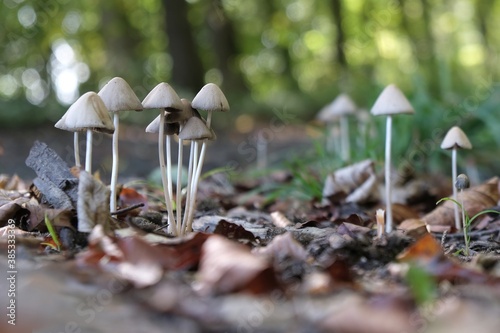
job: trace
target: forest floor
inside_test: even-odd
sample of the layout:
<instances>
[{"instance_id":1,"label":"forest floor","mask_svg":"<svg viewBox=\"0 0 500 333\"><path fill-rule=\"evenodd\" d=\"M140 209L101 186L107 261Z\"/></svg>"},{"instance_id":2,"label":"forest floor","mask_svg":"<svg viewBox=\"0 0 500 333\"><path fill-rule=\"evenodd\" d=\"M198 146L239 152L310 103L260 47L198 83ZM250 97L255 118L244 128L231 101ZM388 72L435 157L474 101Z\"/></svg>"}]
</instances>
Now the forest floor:
<instances>
[{"instance_id":1,"label":"forest floor","mask_svg":"<svg viewBox=\"0 0 500 333\"><path fill-rule=\"evenodd\" d=\"M500 322L500 222L489 214L472 225L470 255L464 255L463 236L452 227L450 206L434 209L436 203L447 190L441 183L421 176L426 189L408 199L408 203L395 205L395 219L400 225L390 234L379 234L375 212L384 205L379 201L356 204L346 202L344 197L333 197L327 202L307 201L299 199L274 197L262 189L286 187L294 180L290 170L280 170L251 179L229 178L223 173L214 174L200 182L198 206L193 225L194 233L180 238L167 237L164 233L164 205L157 198L162 196L160 189L143 183L131 183L120 191L120 207L127 207L138 202L147 205L124 213L112 220L98 221L89 233L77 232L75 213L56 210L27 193L13 176L12 165L4 168L10 173L1 182L0 212L2 225L0 268L2 272L0 306L4 309L0 325L0 332L101 332L357 332L361 333L440 332L497 332ZM465 191L466 208L471 212L495 207L498 201L498 178ZM131 148L139 138L139 132L130 131L130 141L124 136L124 161L128 161L126 150L147 156L148 169L138 166L129 175L141 178L147 175L156 152L155 140L150 140L150 148ZM217 161L247 157L237 147L246 139L240 137L223 149L209 148L219 154L211 157L210 165L221 166ZM2 138L3 160L19 158L16 163L24 163L30 149L16 148ZM11 267L7 253L11 229L16 233L15 268ZM62 245L57 245L45 226L44 213L51 216ZM66 139L46 142L64 159ZM34 171L19 172L28 186L34 177ZM107 156L96 156L96 165L105 170ZM15 326L9 324L9 313L15 313ZM276 140L273 150L282 143L299 144ZM15 311L7 309L14 299ZM45 141L45 130L37 140ZM101 195L98 189L92 197ZM405 187L407 193L415 188Z\"/></svg>"}]
</instances>

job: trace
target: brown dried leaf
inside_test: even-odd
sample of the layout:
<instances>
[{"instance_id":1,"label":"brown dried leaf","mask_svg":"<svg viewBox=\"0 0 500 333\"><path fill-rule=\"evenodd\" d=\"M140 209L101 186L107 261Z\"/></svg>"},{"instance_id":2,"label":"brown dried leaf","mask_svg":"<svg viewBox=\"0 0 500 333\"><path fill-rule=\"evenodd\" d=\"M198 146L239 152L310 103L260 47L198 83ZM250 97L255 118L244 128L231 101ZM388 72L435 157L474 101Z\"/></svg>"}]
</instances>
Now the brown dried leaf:
<instances>
[{"instance_id":1,"label":"brown dried leaf","mask_svg":"<svg viewBox=\"0 0 500 333\"><path fill-rule=\"evenodd\" d=\"M499 183L499 177L494 177L486 182L458 194L458 201L464 203L464 207L468 215L471 217L483 210L487 209L496 205L499 199L498 187ZM454 208L455 204L451 201L446 201L421 219L428 225L437 225L454 226Z\"/></svg>"},{"instance_id":2,"label":"brown dried leaf","mask_svg":"<svg viewBox=\"0 0 500 333\"><path fill-rule=\"evenodd\" d=\"M80 174L78 192L78 202L77 206L78 220L78 232L90 232L96 224L100 224L104 225L106 230L109 227L110 211L109 212L110 191L104 184L96 179L88 173L82 170Z\"/></svg>"},{"instance_id":3,"label":"brown dried leaf","mask_svg":"<svg viewBox=\"0 0 500 333\"><path fill-rule=\"evenodd\" d=\"M220 220L217 225L213 233L221 235L226 237L230 239L237 239L235 240L242 239L247 240L253 243L256 239L252 232L250 232L240 225L226 221L227 220Z\"/></svg>"},{"instance_id":4,"label":"brown dried leaf","mask_svg":"<svg viewBox=\"0 0 500 333\"><path fill-rule=\"evenodd\" d=\"M203 295L227 293L239 291L246 291L252 293L263 293L277 288L277 283L275 275L269 262L262 257L252 254L249 248L245 246L218 235L214 235L206 240L203 246L198 279L198 291Z\"/></svg>"}]
</instances>

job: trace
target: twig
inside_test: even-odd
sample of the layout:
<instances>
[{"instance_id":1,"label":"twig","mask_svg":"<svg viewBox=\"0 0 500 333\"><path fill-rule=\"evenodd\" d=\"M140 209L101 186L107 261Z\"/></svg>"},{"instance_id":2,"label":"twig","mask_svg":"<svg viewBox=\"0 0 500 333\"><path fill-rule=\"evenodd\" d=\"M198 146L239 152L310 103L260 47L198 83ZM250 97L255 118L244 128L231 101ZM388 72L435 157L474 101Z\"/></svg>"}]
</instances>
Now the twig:
<instances>
[{"instance_id":1,"label":"twig","mask_svg":"<svg viewBox=\"0 0 500 333\"><path fill-rule=\"evenodd\" d=\"M497 232L500 232L500 226L496 228L491 229L476 231L467 233L472 237L473 236L478 236L478 237L486 235L493 234ZM454 234L446 234L446 237L453 238L459 238L463 237L463 233L456 233ZM444 233L433 233L435 237L439 238L443 238Z\"/></svg>"},{"instance_id":2,"label":"twig","mask_svg":"<svg viewBox=\"0 0 500 333\"><path fill-rule=\"evenodd\" d=\"M126 213L137 208L145 206L144 205L144 203L139 203L131 206L120 209L114 212L109 213L112 215L117 215L121 214Z\"/></svg>"}]
</instances>

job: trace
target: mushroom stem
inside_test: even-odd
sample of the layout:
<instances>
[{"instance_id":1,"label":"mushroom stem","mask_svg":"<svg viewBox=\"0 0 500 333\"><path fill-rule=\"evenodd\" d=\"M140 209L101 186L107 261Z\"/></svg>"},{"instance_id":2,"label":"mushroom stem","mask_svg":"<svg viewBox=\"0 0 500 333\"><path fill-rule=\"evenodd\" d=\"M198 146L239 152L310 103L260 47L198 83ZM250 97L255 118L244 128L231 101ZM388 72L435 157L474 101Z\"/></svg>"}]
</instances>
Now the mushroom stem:
<instances>
[{"instance_id":1,"label":"mushroom stem","mask_svg":"<svg viewBox=\"0 0 500 333\"><path fill-rule=\"evenodd\" d=\"M183 154L183 140L179 138L178 143L178 152L177 171L176 194L176 198L177 228L178 236L182 236L184 234L184 230L182 230L182 219L181 221L182 215L182 195L181 191L182 187L182 176Z\"/></svg>"},{"instance_id":2,"label":"mushroom stem","mask_svg":"<svg viewBox=\"0 0 500 333\"><path fill-rule=\"evenodd\" d=\"M80 154L79 147L79 133L80 132L76 131L74 133L74 149L75 161L75 165L77 168L81 168Z\"/></svg>"},{"instance_id":3,"label":"mushroom stem","mask_svg":"<svg viewBox=\"0 0 500 333\"><path fill-rule=\"evenodd\" d=\"M188 217L186 231L190 232L192 228L192 224L194 216L198 186L199 181L204 161L206 148L206 139L203 142L197 167L195 170L196 171L193 175L193 182L191 191L190 214Z\"/></svg>"},{"instance_id":4,"label":"mushroom stem","mask_svg":"<svg viewBox=\"0 0 500 333\"><path fill-rule=\"evenodd\" d=\"M392 211L391 182L391 155L392 121L392 115L387 115L386 126L385 161L385 184L386 214L386 232L389 233L392 231L392 224L393 220L392 215Z\"/></svg>"},{"instance_id":5,"label":"mushroom stem","mask_svg":"<svg viewBox=\"0 0 500 333\"><path fill-rule=\"evenodd\" d=\"M457 149L455 146L452 150L452 178L453 180L457 179ZM457 205L454 205L454 209L455 225L457 229L458 230L462 230L461 226L459 214L459 209ZM453 198L456 202L458 199L457 190L455 186L452 186L453 190Z\"/></svg>"},{"instance_id":6,"label":"mushroom stem","mask_svg":"<svg viewBox=\"0 0 500 333\"><path fill-rule=\"evenodd\" d=\"M342 160L345 162L350 160L350 150L349 133L349 129L348 118L345 116L341 116L339 122L340 120L341 152Z\"/></svg>"},{"instance_id":7,"label":"mushroom stem","mask_svg":"<svg viewBox=\"0 0 500 333\"><path fill-rule=\"evenodd\" d=\"M190 153L188 171L188 180L186 194L186 199L183 219L182 220L182 226L181 228L183 233L186 233L187 221L187 220L189 213L189 206L191 201L190 198L191 194L192 178L193 173L194 155L194 148L195 142L191 140L190 149Z\"/></svg>"},{"instance_id":8,"label":"mushroom stem","mask_svg":"<svg viewBox=\"0 0 500 333\"><path fill-rule=\"evenodd\" d=\"M263 136L259 135L257 138L257 167L260 169L264 169L266 168L268 163L267 158L267 154L268 142Z\"/></svg>"},{"instance_id":9,"label":"mushroom stem","mask_svg":"<svg viewBox=\"0 0 500 333\"><path fill-rule=\"evenodd\" d=\"M466 225L465 212L463 194L463 189L460 190L461 194L461 201L460 203L462 207L462 215L463 227L464 231L463 233L464 237L465 249L465 255L468 256L469 256L469 247L468 230L466 230L467 226ZM453 186L455 190L456 192L455 186ZM454 151L457 149L453 149Z\"/></svg>"},{"instance_id":10,"label":"mushroom stem","mask_svg":"<svg viewBox=\"0 0 500 333\"><path fill-rule=\"evenodd\" d=\"M171 171L171 136L167 134L166 139L166 173L167 177L168 189L169 197L172 198L173 196L172 178Z\"/></svg>"},{"instance_id":11,"label":"mushroom stem","mask_svg":"<svg viewBox=\"0 0 500 333\"><path fill-rule=\"evenodd\" d=\"M193 160L192 171L190 177L189 176L191 183L189 188L190 192L186 204L186 210L184 214L185 223L183 222L185 225L184 232L189 232L192 224L192 218L194 214L194 208L196 201L196 194L197 190L196 175L199 162L198 155L199 157L199 142L194 139Z\"/></svg>"},{"instance_id":12,"label":"mushroom stem","mask_svg":"<svg viewBox=\"0 0 500 333\"><path fill-rule=\"evenodd\" d=\"M177 235L177 232L175 224L175 219L173 213L171 198L169 194L168 187L168 182L166 173L165 158L165 148L164 127L165 115L162 109L160 113L160 118L159 137L158 142L160 170L161 174L165 203L167 209L168 219L168 232L175 236Z\"/></svg>"},{"instance_id":13,"label":"mushroom stem","mask_svg":"<svg viewBox=\"0 0 500 333\"><path fill-rule=\"evenodd\" d=\"M92 130L88 129L87 130L86 152L85 167L85 171L89 173L90 175L92 172L92 150L93 138L93 134Z\"/></svg>"},{"instance_id":14,"label":"mushroom stem","mask_svg":"<svg viewBox=\"0 0 500 333\"><path fill-rule=\"evenodd\" d=\"M119 112L113 112L113 121L115 129L113 134L112 145L112 168L111 181L110 188L111 186L110 207L110 211L112 212L116 211L117 206L116 201L116 188L117 184L118 162L119 159L118 150L119 122Z\"/></svg>"}]
</instances>

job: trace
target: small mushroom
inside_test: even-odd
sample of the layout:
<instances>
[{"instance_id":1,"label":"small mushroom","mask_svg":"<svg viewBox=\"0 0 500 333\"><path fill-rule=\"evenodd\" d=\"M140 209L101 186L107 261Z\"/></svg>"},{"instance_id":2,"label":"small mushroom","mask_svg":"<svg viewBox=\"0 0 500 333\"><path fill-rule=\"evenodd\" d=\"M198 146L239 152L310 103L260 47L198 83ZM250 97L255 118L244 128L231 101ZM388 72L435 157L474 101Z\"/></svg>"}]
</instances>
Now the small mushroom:
<instances>
[{"instance_id":1,"label":"small mushroom","mask_svg":"<svg viewBox=\"0 0 500 333\"><path fill-rule=\"evenodd\" d=\"M441 149L452 150L452 178L453 180L457 179L457 151L459 148L464 149L471 149L472 145L466 135L458 126L454 126L448 131L443 140L441 144ZM459 215L459 208L455 204L454 209L455 225L457 230L461 230L461 225ZM455 186L451 186L453 187L453 199L457 201L457 190Z\"/></svg>"},{"instance_id":2,"label":"small mushroom","mask_svg":"<svg viewBox=\"0 0 500 333\"><path fill-rule=\"evenodd\" d=\"M179 134L179 139L186 140L190 140L195 144L191 146L190 160L188 174L189 172L186 200L186 204L184 216L182 223L181 234L191 231L192 225L192 220L194 216L194 210L196 202L197 188L197 184L199 177L193 170L201 170L202 165L196 165L198 146L198 142L202 140L204 142L213 138L213 134L202 119L197 117L191 117L186 123ZM203 160L198 161L203 163Z\"/></svg>"},{"instance_id":3,"label":"small mushroom","mask_svg":"<svg viewBox=\"0 0 500 333\"><path fill-rule=\"evenodd\" d=\"M341 94L329 104L322 109L318 115L318 120L323 121L328 124L333 124L338 121L340 124L340 145L341 156L343 161L350 161L350 152L349 131L348 116L356 113L357 107L350 97L346 94Z\"/></svg>"},{"instance_id":4,"label":"small mushroom","mask_svg":"<svg viewBox=\"0 0 500 333\"><path fill-rule=\"evenodd\" d=\"M74 102L56 125L57 128L75 132L82 131L87 131L85 170L89 173L91 173L92 157L92 149L93 131L95 131L112 134L115 130L107 109L102 100L95 92L87 92Z\"/></svg>"},{"instance_id":5,"label":"small mushroom","mask_svg":"<svg viewBox=\"0 0 500 333\"><path fill-rule=\"evenodd\" d=\"M383 115L387 116L386 125L385 161L385 188L386 211L386 232L388 233L392 231L393 217L392 218L391 177L390 171L391 167L391 150L392 116L399 114L414 114L414 110L410 103L400 90L394 84L390 84L381 92L371 110L371 113L376 116Z\"/></svg>"},{"instance_id":6,"label":"small mushroom","mask_svg":"<svg viewBox=\"0 0 500 333\"><path fill-rule=\"evenodd\" d=\"M168 83L162 82L153 88L149 94L144 99L142 103L145 109L160 109L159 130L158 142L159 160L166 207L167 207L169 222L168 229L171 234L178 235L178 226L173 213L172 200L173 195L172 186L171 163L171 136L167 135L165 140L165 125L160 125L166 123L166 118L168 115L165 110L175 113L182 113L183 106L179 97L173 88ZM182 151L180 146L179 148L178 171L182 162ZM165 162L165 141L166 140L167 159ZM178 188L177 195L181 194Z\"/></svg>"},{"instance_id":7,"label":"small mushroom","mask_svg":"<svg viewBox=\"0 0 500 333\"><path fill-rule=\"evenodd\" d=\"M469 179L466 174L461 174L457 176L454 186L455 191L458 189L461 193L461 199L460 206L461 204L462 217L464 232L465 251L465 255L468 256L469 254L469 241L467 232L466 228L467 228L466 222L467 223L465 215L464 200L463 191L468 188L469 188L470 184ZM457 200L456 198L453 199ZM456 206L458 205L453 205Z\"/></svg>"},{"instance_id":8,"label":"small mushroom","mask_svg":"<svg viewBox=\"0 0 500 333\"><path fill-rule=\"evenodd\" d=\"M115 77L108 82L99 92L98 94L102 99L108 110L113 113L113 121L115 129L113 134L112 155L112 165L111 186L110 209L112 212L116 211L116 201L117 197L116 192L119 157L118 149L119 129L119 112L135 110L136 111L141 111L143 107L140 101L128 83L122 77Z\"/></svg>"}]
</instances>

